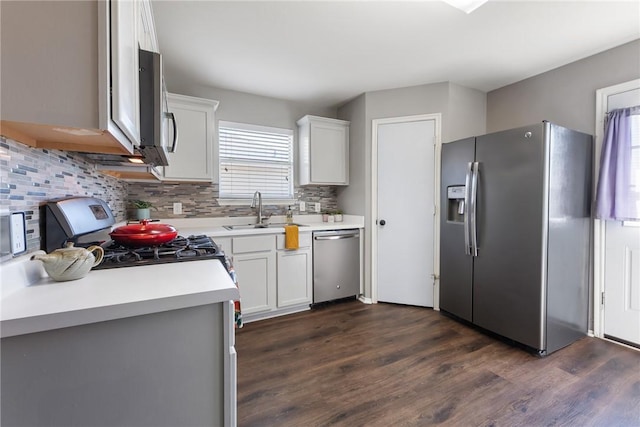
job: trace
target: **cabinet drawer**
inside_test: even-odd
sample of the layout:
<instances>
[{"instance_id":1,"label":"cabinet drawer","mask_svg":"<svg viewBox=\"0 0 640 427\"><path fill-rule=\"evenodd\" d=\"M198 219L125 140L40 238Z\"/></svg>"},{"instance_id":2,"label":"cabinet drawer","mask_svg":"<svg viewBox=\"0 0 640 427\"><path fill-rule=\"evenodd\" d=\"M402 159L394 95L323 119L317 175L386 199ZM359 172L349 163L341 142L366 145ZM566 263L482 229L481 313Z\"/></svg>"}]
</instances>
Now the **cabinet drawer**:
<instances>
[{"instance_id":1,"label":"cabinet drawer","mask_svg":"<svg viewBox=\"0 0 640 427\"><path fill-rule=\"evenodd\" d=\"M258 236L238 237L232 239L232 249L234 254L264 251L270 251L275 249L275 242L274 235L265 235L263 236Z\"/></svg>"},{"instance_id":2,"label":"cabinet drawer","mask_svg":"<svg viewBox=\"0 0 640 427\"><path fill-rule=\"evenodd\" d=\"M299 233L299 247L302 248L311 247L312 240L311 233L307 232L308 233ZM279 250L285 249L285 234L277 234L276 237L276 248Z\"/></svg>"}]
</instances>

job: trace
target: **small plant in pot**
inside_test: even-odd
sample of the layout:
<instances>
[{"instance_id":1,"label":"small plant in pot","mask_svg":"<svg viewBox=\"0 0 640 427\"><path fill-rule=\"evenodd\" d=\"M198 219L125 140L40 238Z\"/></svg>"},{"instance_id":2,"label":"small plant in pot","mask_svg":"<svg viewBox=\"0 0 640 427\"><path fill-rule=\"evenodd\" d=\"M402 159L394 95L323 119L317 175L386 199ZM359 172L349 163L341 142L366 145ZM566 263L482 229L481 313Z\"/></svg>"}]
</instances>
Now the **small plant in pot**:
<instances>
[{"instance_id":1,"label":"small plant in pot","mask_svg":"<svg viewBox=\"0 0 640 427\"><path fill-rule=\"evenodd\" d=\"M133 200L132 204L136 211L136 215L135 218L139 220L146 219L151 219L150 210L152 208L154 208L151 202L147 201L139 200Z\"/></svg>"},{"instance_id":2,"label":"small plant in pot","mask_svg":"<svg viewBox=\"0 0 640 427\"><path fill-rule=\"evenodd\" d=\"M338 209L334 212L335 223L336 222L342 222L343 220L343 214L342 210Z\"/></svg>"},{"instance_id":3,"label":"small plant in pot","mask_svg":"<svg viewBox=\"0 0 640 427\"><path fill-rule=\"evenodd\" d=\"M322 214L322 218L323 222L333 222L333 216L331 212L332 211L323 211ZM330 219L331 216L331 221Z\"/></svg>"}]
</instances>

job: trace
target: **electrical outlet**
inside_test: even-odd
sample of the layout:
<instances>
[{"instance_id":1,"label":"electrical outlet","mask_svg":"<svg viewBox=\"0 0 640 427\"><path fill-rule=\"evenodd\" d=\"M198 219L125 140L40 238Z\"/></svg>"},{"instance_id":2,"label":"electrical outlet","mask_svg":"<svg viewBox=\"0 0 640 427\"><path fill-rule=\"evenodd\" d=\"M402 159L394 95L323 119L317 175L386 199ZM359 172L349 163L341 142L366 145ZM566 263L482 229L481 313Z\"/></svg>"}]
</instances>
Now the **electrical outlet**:
<instances>
[{"instance_id":1,"label":"electrical outlet","mask_svg":"<svg viewBox=\"0 0 640 427\"><path fill-rule=\"evenodd\" d=\"M10 219L11 247L11 253L15 255L26 251L26 237L25 214L22 212L11 213Z\"/></svg>"},{"instance_id":2,"label":"electrical outlet","mask_svg":"<svg viewBox=\"0 0 640 427\"><path fill-rule=\"evenodd\" d=\"M304 201L300 201L299 204L299 211L301 212L305 212L306 210L306 203Z\"/></svg>"},{"instance_id":3,"label":"electrical outlet","mask_svg":"<svg viewBox=\"0 0 640 427\"><path fill-rule=\"evenodd\" d=\"M318 202L317 204L316 202L314 208L317 213L321 212L321 203Z\"/></svg>"},{"instance_id":4,"label":"electrical outlet","mask_svg":"<svg viewBox=\"0 0 640 427\"><path fill-rule=\"evenodd\" d=\"M173 205L173 214L182 214L182 203L180 202L174 202Z\"/></svg>"}]
</instances>

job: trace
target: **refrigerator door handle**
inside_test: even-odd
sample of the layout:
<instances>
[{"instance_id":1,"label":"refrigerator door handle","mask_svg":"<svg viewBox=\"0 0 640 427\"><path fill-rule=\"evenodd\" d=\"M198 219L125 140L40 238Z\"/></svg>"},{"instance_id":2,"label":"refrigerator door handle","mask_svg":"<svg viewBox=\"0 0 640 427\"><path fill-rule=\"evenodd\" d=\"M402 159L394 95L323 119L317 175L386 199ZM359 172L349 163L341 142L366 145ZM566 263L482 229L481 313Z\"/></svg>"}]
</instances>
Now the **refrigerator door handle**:
<instances>
[{"instance_id":1,"label":"refrigerator door handle","mask_svg":"<svg viewBox=\"0 0 640 427\"><path fill-rule=\"evenodd\" d=\"M471 251L470 234L470 220L471 204L470 200L471 196L471 183L472 167L473 163L469 161L466 175L465 182L464 204L467 210L467 211L464 215L464 233L465 255L472 255Z\"/></svg>"},{"instance_id":2,"label":"refrigerator door handle","mask_svg":"<svg viewBox=\"0 0 640 427\"><path fill-rule=\"evenodd\" d=\"M471 173L471 198L470 196L471 205L469 210L470 218L470 230L471 248L472 256L477 257L478 255L477 226L477 194L478 190L479 168L479 162L473 162Z\"/></svg>"}]
</instances>

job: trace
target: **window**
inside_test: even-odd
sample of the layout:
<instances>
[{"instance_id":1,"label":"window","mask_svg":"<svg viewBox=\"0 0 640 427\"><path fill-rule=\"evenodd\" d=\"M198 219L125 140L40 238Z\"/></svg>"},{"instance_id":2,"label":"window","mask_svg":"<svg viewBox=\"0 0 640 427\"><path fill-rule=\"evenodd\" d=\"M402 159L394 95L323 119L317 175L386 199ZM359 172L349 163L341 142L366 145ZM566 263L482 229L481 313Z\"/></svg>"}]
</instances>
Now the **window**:
<instances>
[{"instance_id":1,"label":"window","mask_svg":"<svg viewBox=\"0 0 640 427\"><path fill-rule=\"evenodd\" d=\"M251 199L256 191L260 191L264 199L275 199L287 201L293 199L293 130L274 128L231 122L219 121L219 195L221 199Z\"/></svg>"}]
</instances>

